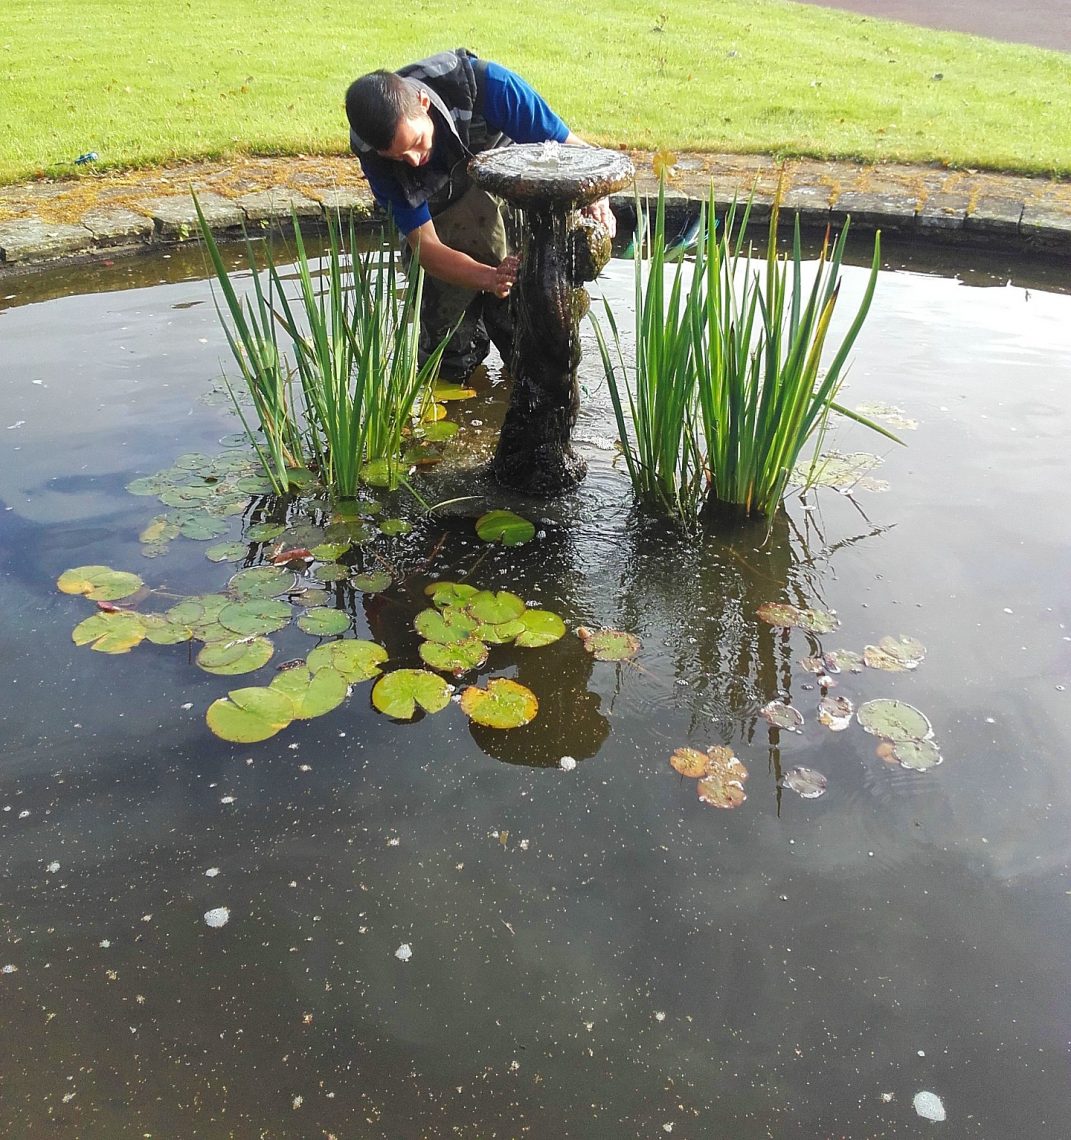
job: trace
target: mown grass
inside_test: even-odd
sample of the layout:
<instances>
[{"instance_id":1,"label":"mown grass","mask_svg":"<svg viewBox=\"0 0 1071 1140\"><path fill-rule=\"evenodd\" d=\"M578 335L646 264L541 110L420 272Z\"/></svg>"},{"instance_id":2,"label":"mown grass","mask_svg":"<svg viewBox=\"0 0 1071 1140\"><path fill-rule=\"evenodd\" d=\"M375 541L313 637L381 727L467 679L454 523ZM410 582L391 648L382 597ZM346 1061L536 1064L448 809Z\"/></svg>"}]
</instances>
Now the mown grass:
<instances>
[{"instance_id":1,"label":"mown grass","mask_svg":"<svg viewBox=\"0 0 1071 1140\"><path fill-rule=\"evenodd\" d=\"M1071 174L1071 121L1064 106L1071 83L1071 55L895 24L778 0L659 0L626 5L610 0L574 5L555 0L488 0L472 6L445 0L357 6L344 0L265 5L226 0L5 0L0 6L0 182L74 171L73 158L90 150L100 154L98 169L248 153L336 153L347 149L342 96L351 78L377 66L394 67L439 49L462 44L512 67L536 84L577 133L604 145L925 162L1032 173Z\"/></svg>"}]
</instances>

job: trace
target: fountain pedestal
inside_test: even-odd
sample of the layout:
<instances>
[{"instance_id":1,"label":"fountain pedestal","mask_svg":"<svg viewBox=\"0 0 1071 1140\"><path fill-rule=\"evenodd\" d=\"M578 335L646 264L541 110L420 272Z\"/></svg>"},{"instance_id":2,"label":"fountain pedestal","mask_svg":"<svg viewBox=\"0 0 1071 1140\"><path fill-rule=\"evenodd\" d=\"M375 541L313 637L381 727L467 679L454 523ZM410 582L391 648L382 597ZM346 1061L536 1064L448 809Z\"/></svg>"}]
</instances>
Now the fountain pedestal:
<instances>
[{"instance_id":1,"label":"fountain pedestal","mask_svg":"<svg viewBox=\"0 0 1071 1140\"><path fill-rule=\"evenodd\" d=\"M511 297L516 324L513 354L508 364L513 380L511 398L492 465L494 476L507 487L548 497L569 490L584 476L585 464L571 449L570 439L580 406L576 372L580 357L579 322L590 303L582 282L593 279L609 255L608 235L581 221L580 209L631 183L635 175L631 159L617 152L586 147L549 143L513 146L480 154L469 165L474 183L520 208L524 222L519 275Z\"/></svg>"}]
</instances>

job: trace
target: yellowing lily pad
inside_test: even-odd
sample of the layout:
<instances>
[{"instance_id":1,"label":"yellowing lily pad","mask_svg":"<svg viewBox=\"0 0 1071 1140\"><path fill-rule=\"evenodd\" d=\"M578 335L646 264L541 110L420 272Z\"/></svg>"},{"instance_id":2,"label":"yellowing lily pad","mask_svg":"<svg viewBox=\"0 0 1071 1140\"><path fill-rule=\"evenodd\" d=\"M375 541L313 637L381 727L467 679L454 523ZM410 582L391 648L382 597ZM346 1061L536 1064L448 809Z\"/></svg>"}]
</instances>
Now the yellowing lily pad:
<instances>
[{"instance_id":1,"label":"yellowing lily pad","mask_svg":"<svg viewBox=\"0 0 1071 1140\"><path fill-rule=\"evenodd\" d=\"M268 687L250 687L230 691L227 696L212 703L206 713L206 722L213 733L223 739L238 743L252 743L271 738L293 721L296 711L292 700L284 693Z\"/></svg>"},{"instance_id":2,"label":"yellowing lily pad","mask_svg":"<svg viewBox=\"0 0 1071 1140\"><path fill-rule=\"evenodd\" d=\"M347 639L319 646L308 654L306 661L309 668L314 673L323 668L333 668L350 684L368 680L380 674L380 667L388 658L387 650L377 643L365 640L351 640Z\"/></svg>"},{"instance_id":3,"label":"yellowing lily pad","mask_svg":"<svg viewBox=\"0 0 1071 1140\"><path fill-rule=\"evenodd\" d=\"M112 601L130 596L139 590L144 584L139 576L130 572L118 571L104 565L88 565L64 571L57 580L57 586L63 592L68 594L83 595L95 601Z\"/></svg>"},{"instance_id":4,"label":"yellowing lily pad","mask_svg":"<svg viewBox=\"0 0 1071 1140\"><path fill-rule=\"evenodd\" d=\"M834 631L839 624L837 618L832 614L819 610L797 607L788 603L764 603L756 612L761 619L774 626L784 628L798 628L817 633L829 633Z\"/></svg>"},{"instance_id":5,"label":"yellowing lily pad","mask_svg":"<svg viewBox=\"0 0 1071 1140\"><path fill-rule=\"evenodd\" d=\"M538 710L538 701L534 693L519 683L505 678L495 678L488 681L486 690L473 685L465 689L460 698L461 709L475 722L490 728L507 729L523 726L533 720Z\"/></svg>"},{"instance_id":6,"label":"yellowing lily pad","mask_svg":"<svg viewBox=\"0 0 1071 1140\"><path fill-rule=\"evenodd\" d=\"M99 612L79 623L72 632L72 639L76 645L83 646L88 644L93 650L109 654L126 653L144 639L146 631L140 615L125 610L116 613Z\"/></svg>"},{"instance_id":7,"label":"yellowing lily pad","mask_svg":"<svg viewBox=\"0 0 1071 1140\"><path fill-rule=\"evenodd\" d=\"M834 732L842 731L849 727L854 710L851 702L848 698L840 696L824 696L819 703L818 718L819 722Z\"/></svg>"},{"instance_id":8,"label":"yellowing lily pad","mask_svg":"<svg viewBox=\"0 0 1071 1140\"><path fill-rule=\"evenodd\" d=\"M480 590L466 603L466 609L480 624L497 625L518 619L525 613L526 607L524 601L516 595L504 590L496 592L487 590Z\"/></svg>"},{"instance_id":9,"label":"yellowing lily pad","mask_svg":"<svg viewBox=\"0 0 1071 1140\"><path fill-rule=\"evenodd\" d=\"M712 771L718 771L729 762L733 755L731 748L723 745L715 745L704 751L689 747L678 748L670 757L670 764L680 775L692 778L702 778Z\"/></svg>"},{"instance_id":10,"label":"yellowing lily pad","mask_svg":"<svg viewBox=\"0 0 1071 1140\"><path fill-rule=\"evenodd\" d=\"M320 637L338 634L343 632L350 628L351 620L349 615L342 610L326 607L315 607L308 610L298 618L296 623L300 629L311 635Z\"/></svg>"},{"instance_id":11,"label":"yellowing lily pad","mask_svg":"<svg viewBox=\"0 0 1071 1140\"><path fill-rule=\"evenodd\" d=\"M139 542L146 544L165 544L178 537L180 530L179 526L166 515L158 515L151 519L139 534Z\"/></svg>"},{"instance_id":12,"label":"yellowing lily pad","mask_svg":"<svg viewBox=\"0 0 1071 1140\"><path fill-rule=\"evenodd\" d=\"M507 546L519 545L531 540L535 534L535 527L530 521L507 510L491 510L476 520L476 533L482 540L490 542L499 542Z\"/></svg>"},{"instance_id":13,"label":"yellowing lily pad","mask_svg":"<svg viewBox=\"0 0 1071 1140\"><path fill-rule=\"evenodd\" d=\"M275 598L287 593L296 584L296 578L293 572L280 567L268 566L259 566L241 570L231 577L227 588L239 598Z\"/></svg>"},{"instance_id":14,"label":"yellowing lily pad","mask_svg":"<svg viewBox=\"0 0 1071 1140\"><path fill-rule=\"evenodd\" d=\"M443 402L470 399L477 395L476 389L456 383L437 381L433 389L433 399Z\"/></svg>"},{"instance_id":15,"label":"yellowing lily pad","mask_svg":"<svg viewBox=\"0 0 1071 1140\"><path fill-rule=\"evenodd\" d=\"M253 598L224 606L218 616L218 622L226 629L243 636L272 633L285 627L290 621L293 615L293 609L285 602L270 598Z\"/></svg>"},{"instance_id":16,"label":"yellowing lily pad","mask_svg":"<svg viewBox=\"0 0 1071 1140\"><path fill-rule=\"evenodd\" d=\"M419 709L429 713L441 711L450 701L452 689L444 679L426 670L414 669L400 669L381 677L373 688L371 696L373 704L380 712L397 719L410 720Z\"/></svg>"},{"instance_id":17,"label":"yellowing lily pad","mask_svg":"<svg viewBox=\"0 0 1071 1140\"><path fill-rule=\"evenodd\" d=\"M256 637L238 641L209 643L204 646L196 657L196 664L207 672L219 675L236 675L254 671L268 662L274 653L274 647L271 641L263 637Z\"/></svg>"},{"instance_id":18,"label":"yellowing lily pad","mask_svg":"<svg viewBox=\"0 0 1071 1140\"><path fill-rule=\"evenodd\" d=\"M706 775L698 781L696 786L699 799L705 804L725 809L736 808L746 800L746 793L743 786L748 777L748 771L742 762L726 748L716 755L712 755L713 749L708 755L708 767Z\"/></svg>"},{"instance_id":19,"label":"yellowing lily pad","mask_svg":"<svg viewBox=\"0 0 1071 1140\"><path fill-rule=\"evenodd\" d=\"M864 651L864 662L869 667L894 672L914 670L925 657L926 653L925 647L916 639L906 636L893 637L888 636L881 638L877 646L867 645Z\"/></svg>"},{"instance_id":20,"label":"yellowing lily pad","mask_svg":"<svg viewBox=\"0 0 1071 1140\"><path fill-rule=\"evenodd\" d=\"M834 650L825 655L826 659L834 665L837 671L845 671L853 673L862 672L865 663L861 654L849 650Z\"/></svg>"},{"instance_id":21,"label":"yellowing lily pad","mask_svg":"<svg viewBox=\"0 0 1071 1140\"><path fill-rule=\"evenodd\" d=\"M515 644L520 647L529 648L539 648L553 643L561 638L566 632L565 624L559 616L547 610L529 609L518 619L525 628L515 636Z\"/></svg>"},{"instance_id":22,"label":"yellowing lily pad","mask_svg":"<svg viewBox=\"0 0 1071 1140\"><path fill-rule=\"evenodd\" d=\"M295 719L309 719L326 713L341 705L349 691L346 679L331 666L323 667L314 672L306 666L297 666L278 673L271 683L270 688L283 693L293 702Z\"/></svg>"},{"instance_id":23,"label":"yellowing lily pad","mask_svg":"<svg viewBox=\"0 0 1071 1140\"><path fill-rule=\"evenodd\" d=\"M586 651L593 654L596 659L602 661L623 661L635 657L641 647L640 640L630 633L610 629L590 630L585 627L578 627L577 632Z\"/></svg>"},{"instance_id":24,"label":"yellowing lily pad","mask_svg":"<svg viewBox=\"0 0 1071 1140\"><path fill-rule=\"evenodd\" d=\"M477 668L486 662L489 652L486 644L474 637L470 637L447 645L432 641L423 641L419 647L419 656L431 668L457 675Z\"/></svg>"},{"instance_id":25,"label":"yellowing lily pad","mask_svg":"<svg viewBox=\"0 0 1071 1140\"><path fill-rule=\"evenodd\" d=\"M856 714L857 720L867 732L893 741L930 739L933 735L932 727L925 715L916 708L899 700L884 698L869 701L860 706Z\"/></svg>"}]
</instances>

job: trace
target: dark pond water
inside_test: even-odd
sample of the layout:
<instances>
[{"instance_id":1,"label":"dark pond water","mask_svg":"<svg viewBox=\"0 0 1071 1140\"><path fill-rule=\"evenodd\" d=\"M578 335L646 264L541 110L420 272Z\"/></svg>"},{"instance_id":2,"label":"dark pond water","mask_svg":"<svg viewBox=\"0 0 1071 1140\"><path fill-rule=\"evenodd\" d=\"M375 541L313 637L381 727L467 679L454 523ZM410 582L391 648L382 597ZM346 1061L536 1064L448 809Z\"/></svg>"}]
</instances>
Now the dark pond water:
<instances>
[{"instance_id":1,"label":"dark pond water","mask_svg":"<svg viewBox=\"0 0 1071 1140\"><path fill-rule=\"evenodd\" d=\"M540 521L537 542L488 555L463 518L432 521L383 551L409 574L404 584L354 606L356 634L383 639L397 664L413 664L411 621L429 572L514 591L578 624L628 629L643 642L634 666L595 662L573 636L540 651L496 649L491 672L521 679L540 697L540 717L513 733L472 728L457 706L405 725L374 712L364 684L336 711L256 745L232 746L206 730L204 709L228 689L263 679L210 677L178 645L109 656L73 646L70 631L93 607L54 588L65 568L104 562L179 595L220 590L237 565L208 563L202 543L179 538L161 558L144 559L137 536L160 505L123 488L190 451L216 455L238 424L215 391L225 348L198 257L134 262L6 282L0 309L4 686L0 796L4 1050L0 1129L4 1136L389 1137L1061 1137L1067 1134L1071 943L1071 702L1066 372L1071 301L1044 268L957 260L938 265L894 254L855 356L845 402L893 404L917 423L876 473L890 489L792 499L765 546L761 527L684 540L634 517L623 475L614 468L609 405L589 347L580 435L591 474L562 504L509 503ZM836 734L816 721L819 692L800 657L905 634L929 650L916 671L841 673L836 696L903 699L928 715L945 762L924 773L884 764L858 724ZM729 743L750 770L747 802L733 812L706 807L667 763L674 748ZM764 601L835 609L841 628L825 637L772 629L754 615ZM472 439L490 439L504 388L494 371L458 413ZM825 773L828 793L810 801L777 787L778 775L799 765ZM801 733L771 729L757 711L780 694L805 715ZM317 642L293 627L276 636L277 660L303 656ZM948 1120L931 1124L913 1106L920 1091L939 1096ZM872 450L876 438L855 427L831 441L843 451ZM624 304L632 270L615 262L604 286ZM225 906L230 921L212 929L204 914ZM857 294L864 272L849 269L844 289Z\"/></svg>"}]
</instances>

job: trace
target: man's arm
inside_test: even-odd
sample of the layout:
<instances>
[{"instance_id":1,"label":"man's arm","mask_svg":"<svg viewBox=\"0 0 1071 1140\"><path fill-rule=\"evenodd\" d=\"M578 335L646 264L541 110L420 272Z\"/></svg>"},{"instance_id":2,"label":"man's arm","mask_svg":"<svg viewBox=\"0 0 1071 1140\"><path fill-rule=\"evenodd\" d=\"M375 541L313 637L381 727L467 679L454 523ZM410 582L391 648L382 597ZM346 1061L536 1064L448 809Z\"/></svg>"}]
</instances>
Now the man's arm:
<instances>
[{"instance_id":1,"label":"man's arm","mask_svg":"<svg viewBox=\"0 0 1071 1140\"><path fill-rule=\"evenodd\" d=\"M433 222L429 221L407 233L407 241L415 257L426 272L439 280L476 291L491 293L501 298L507 297L516 278L519 262L518 257L508 257L496 266L486 265L440 241Z\"/></svg>"}]
</instances>

